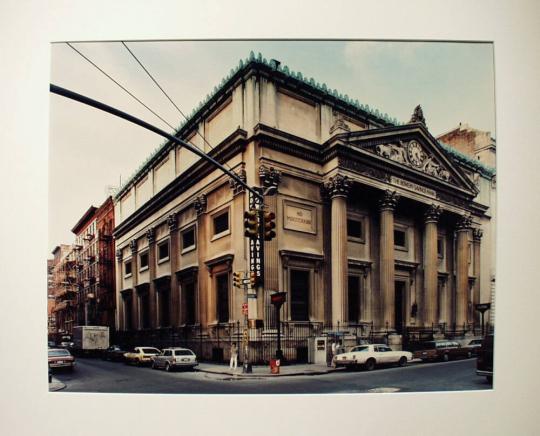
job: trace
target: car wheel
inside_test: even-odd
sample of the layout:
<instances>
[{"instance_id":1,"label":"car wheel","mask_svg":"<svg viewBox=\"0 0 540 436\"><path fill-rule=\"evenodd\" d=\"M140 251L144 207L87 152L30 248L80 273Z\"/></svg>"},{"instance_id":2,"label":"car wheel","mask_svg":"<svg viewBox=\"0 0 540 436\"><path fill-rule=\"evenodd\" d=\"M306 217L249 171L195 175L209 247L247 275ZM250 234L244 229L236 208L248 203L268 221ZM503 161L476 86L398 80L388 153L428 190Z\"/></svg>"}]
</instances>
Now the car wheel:
<instances>
[{"instance_id":1,"label":"car wheel","mask_svg":"<svg viewBox=\"0 0 540 436\"><path fill-rule=\"evenodd\" d=\"M399 359L398 364L398 366L402 367L406 365L407 361L407 358L404 356L403 356Z\"/></svg>"},{"instance_id":2,"label":"car wheel","mask_svg":"<svg viewBox=\"0 0 540 436\"><path fill-rule=\"evenodd\" d=\"M449 360L449 356L448 354L444 354L443 356L443 360L444 362L448 362Z\"/></svg>"},{"instance_id":3,"label":"car wheel","mask_svg":"<svg viewBox=\"0 0 540 436\"><path fill-rule=\"evenodd\" d=\"M165 366L165 370L168 372L172 371L171 370L171 367L168 361Z\"/></svg>"},{"instance_id":4,"label":"car wheel","mask_svg":"<svg viewBox=\"0 0 540 436\"><path fill-rule=\"evenodd\" d=\"M156 369L157 369L156 365L154 361L152 361L151 366L151 368L155 370Z\"/></svg>"},{"instance_id":5,"label":"car wheel","mask_svg":"<svg viewBox=\"0 0 540 436\"><path fill-rule=\"evenodd\" d=\"M368 371L372 371L375 367L376 363L375 359L371 358L367 360L365 364L365 369Z\"/></svg>"}]
</instances>

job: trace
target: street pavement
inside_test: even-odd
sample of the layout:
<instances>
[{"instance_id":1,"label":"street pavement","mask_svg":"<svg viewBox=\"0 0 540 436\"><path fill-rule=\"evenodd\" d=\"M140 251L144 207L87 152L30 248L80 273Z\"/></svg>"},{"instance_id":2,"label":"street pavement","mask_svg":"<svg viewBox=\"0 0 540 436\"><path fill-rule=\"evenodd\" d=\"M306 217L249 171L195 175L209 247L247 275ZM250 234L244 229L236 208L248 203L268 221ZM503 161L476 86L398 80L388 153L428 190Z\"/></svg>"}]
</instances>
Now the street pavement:
<instances>
[{"instance_id":1,"label":"street pavement","mask_svg":"<svg viewBox=\"0 0 540 436\"><path fill-rule=\"evenodd\" d=\"M240 366L235 374L231 374L227 366L211 364L200 364L200 370L190 371L167 372L146 367L137 367L114 362L108 362L97 359L79 358L74 373L54 373L54 381L66 385L56 393L60 395L66 392L139 393L223 394L309 394L332 393L400 392L454 391L469 390L484 390L493 388L485 379L475 375L476 359L468 359L448 362L411 364L402 368L394 367L381 368L370 372L364 371L335 370L323 366L307 365L293 365L281 368L283 376L276 377L271 375L268 367L254 367L254 373L247 377L242 376Z\"/></svg>"}]
</instances>

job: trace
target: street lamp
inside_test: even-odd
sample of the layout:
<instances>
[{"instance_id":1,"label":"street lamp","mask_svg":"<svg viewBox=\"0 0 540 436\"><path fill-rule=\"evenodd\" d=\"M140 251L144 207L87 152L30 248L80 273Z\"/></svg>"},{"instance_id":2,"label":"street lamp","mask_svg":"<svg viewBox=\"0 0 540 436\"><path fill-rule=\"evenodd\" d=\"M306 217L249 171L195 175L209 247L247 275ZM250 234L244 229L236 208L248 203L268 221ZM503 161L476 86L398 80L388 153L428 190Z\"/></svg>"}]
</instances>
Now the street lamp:
<instances>
[{"instance_id":1,"label":"street lamp","mask_svg":"<svg viewBox=\"0 0 540 436\"><path fill-rule=\"evenodd\" d=\"M277 331L277 340L276 359L283 360L283 353L281 347L281 340L280 317L280 310L282 305L286 300L286 292L276 292L270 296L271 298L271 304L274 305L276 313Z\"/></svg>"}]
</instances>

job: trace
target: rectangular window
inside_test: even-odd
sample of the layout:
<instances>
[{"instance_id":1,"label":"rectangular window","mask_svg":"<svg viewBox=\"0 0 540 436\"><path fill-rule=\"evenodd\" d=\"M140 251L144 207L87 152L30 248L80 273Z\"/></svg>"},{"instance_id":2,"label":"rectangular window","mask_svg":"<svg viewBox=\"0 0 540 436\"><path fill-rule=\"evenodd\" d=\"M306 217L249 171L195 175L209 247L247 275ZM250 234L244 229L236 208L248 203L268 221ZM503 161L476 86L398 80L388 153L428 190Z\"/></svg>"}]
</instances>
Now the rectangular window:
<instances>
[{"instance_id":1,"label":"rectangular window","mask_svg":"<svg viewBox=\"0 0 540 436\"><path fill-rule=\"evenodd\" d=\"M169 240L166 240L158 245L158 261L160 261L165 260L169 258Z\"/></svg>"},{"instance_id":2,"label":"rectangular window","mask_svg":"<svg viewBox=\"0 0 540 436\"><path fill-rule=\"evenodd\" d=\"M399 248L406 249L407 247L406 232L405 230L395 229L394 232L394 245Z\"/></svg>"},{"instance_id":3,"label":"rectangular window","mask_svg":"<svg viewBox=\"0 0 540 436\"><path fill-rule=\"evenodd\" d=\"M182 251L192 248L195 248L195 227L192 227L182 232Z\"/></svg>"},{"instance_id":4,"label":"rectangular window","mask_svg":"<svg viewBox=\"0 0 540 436\"><path fill-rule=\"evenodd\" d=\"M228 209L226 212L222 213L219 215L215 216L213 220L214 226L214 235L216 235L225 232L229 229L229 216Z\"/></svg>"},{"instance_id":5,"label":"rectangular window","mask_svg":"<svg viewBox=\"0 0 540 436\"><path fill-rule=\"evenodd\" d=\"M141 271L148 268L148 252L143 252L145 253L141 253L139 256L140 267L139 268Z\"/></svg>"},{"instance_id":6,"label":"rectangular window","mask_svg":"<svg viewBox=\"0 0 540 436\"><path fill-rule=\"evenodd\" d=\"M124 273L125 277L131 276L132 272L132 264L131 260L124 263Z\"/></svg>"},{"instance_id":7,"label":"rectangular window","mask_svg":"<svg viewBox=\"0 0 540 436\"><path fill-rule=\"evenodd\" d=\"M217 317L218 322L229 322L229 275L230 274L227 273L216 276L217 300Z\"/></svg>"},{"instance_id":8,"label":"rectangular window","mask_svg":"<svg viewBox=\"0 0 540 436\"><path fill-rule=\"evenodd\" d=\"M361 220L353 219L347 219L347 235L352 238L359 239L363 239L363 229L362 222Z\"/></svg>"},{"instance_id":9,"label":"rectangular window","mask_svg":"<svg viewBox=\"0 0 540 436\"><path fill-rule=\"evenodd\" d=\"M291 319L294 321L309 321L309 294L310 282L309 271L297 270L291 270L290 274L291 300L290 304L291 310Z\"/></svg>"}]
</instances>

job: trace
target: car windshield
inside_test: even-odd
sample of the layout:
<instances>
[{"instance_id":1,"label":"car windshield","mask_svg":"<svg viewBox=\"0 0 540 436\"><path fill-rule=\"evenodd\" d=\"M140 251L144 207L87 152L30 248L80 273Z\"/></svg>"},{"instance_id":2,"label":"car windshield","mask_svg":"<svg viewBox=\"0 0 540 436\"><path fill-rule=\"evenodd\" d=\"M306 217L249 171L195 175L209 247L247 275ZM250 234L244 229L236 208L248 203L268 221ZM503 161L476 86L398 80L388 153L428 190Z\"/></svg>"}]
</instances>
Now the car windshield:
<instances>
[{"instance_id":1,"label":"car windshield","mask_svg":"<svg viewBox=\"0 0 540 436\"><path fill-rule=\"evenodd\" d=\"M189 350L176 350L175 353L176 356L191 356L194 354Z\"/></svg>"},{"instance_id":2,"label":"car windshield","mask_svg":"<svg viewBox=\"0 0 540 436\"><path fill-rule=\"evenodd\" d=\"M158 354L160 353L159 350L152 348L143 348L142 351L145 354Z\"/></svg>"},{"instance_id":3,"label":"car windshield","mask_svg":"<svg viewBox=\"0 0 540 436\"><path fill-rule=\"evenodd\" d=\"M55 357L70 356L70 353L66 350L49 350L48 352L48 356L51 357Z\"/></svg>"}]
</instances>

